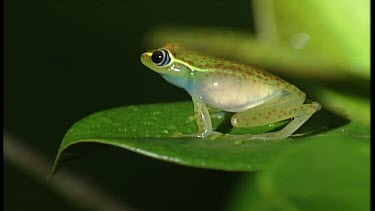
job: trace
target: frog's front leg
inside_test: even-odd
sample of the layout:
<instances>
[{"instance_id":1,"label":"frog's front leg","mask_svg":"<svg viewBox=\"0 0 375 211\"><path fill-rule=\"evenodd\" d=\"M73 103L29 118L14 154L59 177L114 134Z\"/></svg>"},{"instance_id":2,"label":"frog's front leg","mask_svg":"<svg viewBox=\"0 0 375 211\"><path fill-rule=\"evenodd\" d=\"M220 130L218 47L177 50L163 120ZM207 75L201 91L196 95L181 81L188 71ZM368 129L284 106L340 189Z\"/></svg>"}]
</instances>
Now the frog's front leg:
<instances>
[{"instance_id":1,"label":"frog's front leg","mask_svg":"<svg viewBox=\"0 0 375 211\"><path fill-rule=\"evenodd\" d=\"M198 127L198 133L195 135L198 137L205 137L211 134L212 130L212 124L211 120L210 115L207 108L205 103L204 102L201 97L197 96L192 96L192 99L194 107L194 113L196 121L196 123Z\"/></svg>"},{"instance_id":2,"label":"frog's front leg","mask_svg":"<svg viewBox=\"0 0 375 211\"><path fill-rule=\"evenodd\" d=\"M198 130L197 134L192 134L192 136L203 138L207 137L213 134L220 134L219 132L213 131L212 127L212 123L210 114L206 105L202 98L203 97L192 95L192 99L194 107L194 113L196 121L197 127L198 125Z\"/></svg>"},{"instance_id":3,"label":"frog's front leg","mask_svg":"<svg viewBox=\"0 0 375 211\"><path fill-rule=\"evenodd\" d=\"M190 134L176 135L174 136L181 137L194 137L205 138L213 134L217 135L221 135L221 133L212 130L212 123L209 111L205 103L201 97L194 95L192 95L192 99L194 107L194 114L198 128L198 132L196 133Z\"/></svg>"}]
</instances>

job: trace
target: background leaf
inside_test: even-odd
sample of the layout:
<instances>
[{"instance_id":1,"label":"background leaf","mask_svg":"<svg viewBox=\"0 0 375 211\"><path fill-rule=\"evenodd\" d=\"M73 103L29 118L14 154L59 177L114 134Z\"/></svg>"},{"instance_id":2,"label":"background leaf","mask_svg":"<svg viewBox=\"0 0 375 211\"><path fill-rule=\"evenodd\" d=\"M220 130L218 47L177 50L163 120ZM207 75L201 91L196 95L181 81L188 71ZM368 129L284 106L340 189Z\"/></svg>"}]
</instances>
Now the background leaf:
<instances>
[{"instance_id":1,"label":"background leaf","mask_svg":"<svg viewBox=\"0 0 375 211\"><path fill-rule=\"evenodd\" d=\"M353 77L368 80L370 73L370 36L369 29L370 21L369 0L359 0L354 4L349 0L342 0L318 1L314 0L301 2L296 0L277 1L273 0L266 0L262 1L252 1L255 23L255 34L234 28L196 27L168 25L156 27L145 38L148 47L160 47L166 42L176 41L182 43L192 49L212 55L251 64L255 64L270 69L276 73L286 73L290 75L335 80L341 78L349 78Z\"/></svg>"},{"instance_id":2,"label":"background leaf","mask_svg":"<svg viewBox=\"0 0 375 211\"><path fill-rule=\"evenodd\" d=\"M292 146L278 155L276 160L267 171L262 171L254 175L244 175L242 182L238 184L236 195L233 196L233 203L229 206L228 210L242 211L249 210L305 210L309 211L320 210L344 210L348 211L361 210L370 210L370 200L369 196L370 188L370 158L369 141L357 138L349 137L345 137L338 139L333 137L329 139L325 138L318 138L311 142L305 142L301 144Z\"/></svg>"}]
</instances>

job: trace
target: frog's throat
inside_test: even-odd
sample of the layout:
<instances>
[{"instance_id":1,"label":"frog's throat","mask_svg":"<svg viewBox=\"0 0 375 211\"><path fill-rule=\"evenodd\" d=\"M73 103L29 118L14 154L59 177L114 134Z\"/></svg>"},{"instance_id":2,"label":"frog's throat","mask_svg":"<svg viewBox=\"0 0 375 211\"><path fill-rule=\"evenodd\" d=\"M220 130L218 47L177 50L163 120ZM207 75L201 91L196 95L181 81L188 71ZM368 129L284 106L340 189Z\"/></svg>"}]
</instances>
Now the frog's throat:
<instances>
[{"instance_id":1,"label":"frog's throat","mask_svg":"<svg viewBox=\"0 0 375 211\"><path fill-rule=\"evenodd\" d=\"M180 77L172 76L165 74L161 74L162 77L170 83L176 86L184 89L189 92L192 89L193 85L193 81L187 77Z\"/></svg>"}]
</instances>

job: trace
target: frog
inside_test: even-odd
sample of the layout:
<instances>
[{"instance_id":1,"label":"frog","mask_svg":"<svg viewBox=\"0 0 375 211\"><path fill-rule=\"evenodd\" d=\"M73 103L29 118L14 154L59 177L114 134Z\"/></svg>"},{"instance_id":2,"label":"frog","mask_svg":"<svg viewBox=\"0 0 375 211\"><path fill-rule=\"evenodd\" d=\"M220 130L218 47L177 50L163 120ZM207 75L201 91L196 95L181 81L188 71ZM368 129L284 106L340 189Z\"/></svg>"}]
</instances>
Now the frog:
<instances>
[{"instance_id":1,"label":"frog","mask_svg":"<svg viewBox=\"0 0 375 211\"><path fill-rule=\"evenodd\" d=\"M294 135L293 133L305 123L313 114L321 109L321 104L314 101L309 102L306 98L306 94L294 85L267 71L254 65L250 65L205 55L188 50L182 45L178 43L166 43L160 48L146 51L141 55L140 60L146 67L159 74L167 81L172 84L187 91L187 93L191 96L194 108L194 114L198 132L191 134L181 134L181 136L187 136L200 138L229 136L231 138L246 140L263 139L261 140L285 139ZM286 120L291 120L281 130L255 134L241 134L235 135L223 134L213 129L209 108L219 111L227 112L233 114L230 119L232 127L247 128L271 124Z\"/></svg>"}]
</instances>

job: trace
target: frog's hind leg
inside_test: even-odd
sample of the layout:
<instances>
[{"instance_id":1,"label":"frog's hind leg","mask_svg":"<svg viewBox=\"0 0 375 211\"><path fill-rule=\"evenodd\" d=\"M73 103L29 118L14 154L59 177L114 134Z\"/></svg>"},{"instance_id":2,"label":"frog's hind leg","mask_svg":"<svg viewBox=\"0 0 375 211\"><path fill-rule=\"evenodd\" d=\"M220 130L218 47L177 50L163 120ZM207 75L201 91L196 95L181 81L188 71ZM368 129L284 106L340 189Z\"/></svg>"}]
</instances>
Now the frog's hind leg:
<instances>
[{"instance_id":1,"label":"frog's hind leg","mask_svg":"<svg viewBox=\"0 0 375 211\"><path fill-rule=\"evenodd\" d=\"M237 114L232 117L231 121L234 127L250 127L270 124L290 118L294 117L294 119L283 128L279 131L259 134L252 134L240 135L232 136L236 139L246 140L261 139L267 140L268 139L283 139L288 137L291 135L313 115L316 111L320 110L321 106L318 102L313 102L310 104L301 104L301 99L297 100L294 99L281 105L272 103L267 105L254 108Z\"/></svg>"}]
</instances>

